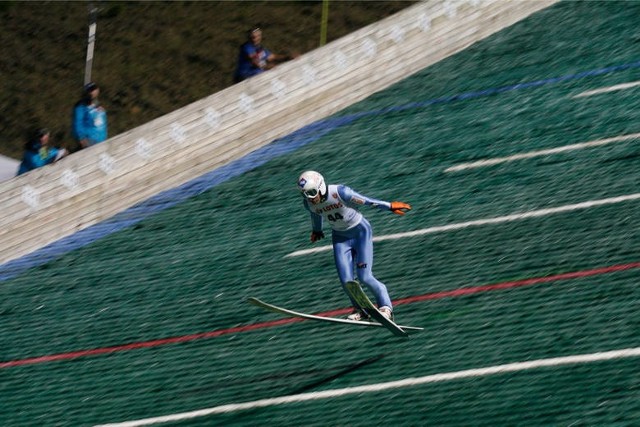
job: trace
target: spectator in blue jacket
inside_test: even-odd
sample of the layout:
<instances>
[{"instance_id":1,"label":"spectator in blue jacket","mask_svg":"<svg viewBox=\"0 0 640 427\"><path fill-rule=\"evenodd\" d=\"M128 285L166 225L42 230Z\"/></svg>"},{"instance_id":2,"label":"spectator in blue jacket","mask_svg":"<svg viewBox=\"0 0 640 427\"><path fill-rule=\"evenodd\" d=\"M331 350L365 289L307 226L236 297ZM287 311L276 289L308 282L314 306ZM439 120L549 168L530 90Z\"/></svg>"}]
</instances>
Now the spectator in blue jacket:
<instances>
[{"instance_id":1,"label":"spectator in blue jacket","mask_svg":"<svg viewBox=\"0 0 640 427\"><path fill-rule=\"evenodd\" d=\"M296 55L275 54L262 45L263 32L259 26L254 26L248 32L248 41L241 45L238 59L237 68L233 79L237 83L272 68L278 63L293 59Z\"/></svg>"},{"instance_id":2,"label":"spectator in blue jacket","mask_svg":"<svg viewBox=\"0 0 640 427\"><path fill-rule=\"evenodd\" d=\"M46 165L54 162L67 155L67 150L49 146L50 138L50 132L47 128L42 128L37 130L33 136L26 144L22 161L19 167L17 175L20 175L29 171Z\"/></svg>"},{"instance_id":3,"label":"spectator in blue jacket","mask_svg":"<svg viewBox=\"0 0 640 427\"><path fill-rule=\"evenodd\" d=\"M102 142L107 139L107 117L105 109L99 104L98 97L101 90L96 83L91 82L84 86L83 97L74 107L72 129L73 135L78 144L80 149Z\"/></svg>"}]
</instances>

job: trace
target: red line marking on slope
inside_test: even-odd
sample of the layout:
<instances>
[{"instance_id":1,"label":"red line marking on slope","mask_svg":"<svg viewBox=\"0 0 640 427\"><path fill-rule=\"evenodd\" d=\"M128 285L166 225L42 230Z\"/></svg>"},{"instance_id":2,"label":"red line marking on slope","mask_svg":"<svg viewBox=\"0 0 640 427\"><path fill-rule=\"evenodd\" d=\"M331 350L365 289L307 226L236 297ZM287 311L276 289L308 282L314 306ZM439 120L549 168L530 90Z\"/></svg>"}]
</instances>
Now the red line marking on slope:
<instances>
[{"instance_id":1,"label":"red line marking on slope","mask_svg":"<svg viewBox=\"0 0 640 427\"><path fill-rule=\"evenodd\" d=\"M67 360L81 357L98 355L138 349L155 347L164 345L188 342L201 339L212 338L225 335L272 327L304 320L304 319L287 318L274 321L259 323L214 331L201 333L168 338L127 344L115 346L48 355L5 362L0 362L0 368L5 368L33 364L43 363L61 360Z\"/></svg>"},{"instance_id":2,"label":"red line marking on slope","mask_svg":"<svg viewBox=\"0 0 640 427\"><path fill-rule=\"evenodd\" d=\"M194 334L168 338L93 349L48 355L4 362L0 362L0 369L28 365L44 363L119 352L187 342L262 329L305 321L305 319L297 318L287 318L278 320ZM490 291L509 289L557 281L576 279L618 272L640 268L640 262L631 263L580 271L513 281L503 282L495 284L464 288L426 294L395 300L393 304L398 305L452 297L458 297ZM344 308L315 314L320 316L332 317L349 313L352 308Z\"/></svg>"},{"instance_id":3,"label":"red line marking on slope","mask_svg":"<svg viewBox=\"0 0 640 427\"><path fill-rule=\"evenodd\" d=\"M623 271L640 268L640 262L631 263L580 271L520 280L505 282L489 285L465 288L461 288L449 291L439 292L411 297L395 301L394 304L397 305L429 300L439 299L449 297L456 297L489 291L509 289L556 281L569 280Z\"/></svg>"}]
</instances>

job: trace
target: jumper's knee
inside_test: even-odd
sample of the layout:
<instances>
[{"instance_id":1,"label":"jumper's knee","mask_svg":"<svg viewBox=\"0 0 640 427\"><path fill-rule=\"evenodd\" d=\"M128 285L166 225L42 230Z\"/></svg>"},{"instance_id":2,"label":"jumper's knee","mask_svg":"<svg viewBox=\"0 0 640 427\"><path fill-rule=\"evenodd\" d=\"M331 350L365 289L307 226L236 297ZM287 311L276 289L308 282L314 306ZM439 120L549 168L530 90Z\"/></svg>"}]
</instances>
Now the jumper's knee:
<instances>
[{"instance_id":1,"label":"jumper's knee","mask_svg":"<svg viewBox=\"0 0 640 427\"><path fill-rule=\"evenodd\" d=\"M365 267L359 267L358 265L357 275L360 282L364 284L369 284L375 280L373 276L370 271L370 270L366 269L366 265Z\"/></svg>"}]
</instances>

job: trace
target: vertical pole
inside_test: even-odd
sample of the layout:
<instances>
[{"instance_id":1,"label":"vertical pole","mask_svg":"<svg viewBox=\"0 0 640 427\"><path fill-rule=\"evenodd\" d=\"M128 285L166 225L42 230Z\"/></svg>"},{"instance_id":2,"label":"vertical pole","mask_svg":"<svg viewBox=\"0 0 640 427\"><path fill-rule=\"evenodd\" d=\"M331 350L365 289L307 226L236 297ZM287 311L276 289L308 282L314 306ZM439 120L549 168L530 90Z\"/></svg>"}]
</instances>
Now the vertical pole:
<instances>
[{"instance_id":1,"label":"vertical pole","mask_svg":"<svg viewBox=\"0 0 640 427\"><path fill-rule=\"evenodd\" d=\"M98 9L91 4L89 4L89 29L86 59L84 78L84 83L85 85L91 81L92 66L93 60L95 42L96 38L97 20L97 15Z\"/></svg>"},{"instance_id":2,"label":"vertical pole","mask_svg":"<svg viewBox=\"0 0 640 427\"><path fill-rule=\"evenodd\" d=\"M326 45L327 33L328 20L329 8L329 0L323 0L322 7L321 29L320 42L320 46Z\"/></svg>"}]
</instances>

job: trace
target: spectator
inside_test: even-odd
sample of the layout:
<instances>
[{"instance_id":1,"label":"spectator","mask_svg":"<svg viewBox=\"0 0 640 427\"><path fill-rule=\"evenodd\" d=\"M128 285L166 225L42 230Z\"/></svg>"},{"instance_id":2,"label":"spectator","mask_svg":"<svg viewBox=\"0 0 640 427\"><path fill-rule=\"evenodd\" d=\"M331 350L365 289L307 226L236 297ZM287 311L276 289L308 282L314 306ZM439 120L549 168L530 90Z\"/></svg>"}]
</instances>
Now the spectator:
<instances>
[{"instance_id":1,"label":"spectator","mask_svg":"<svg viewBox=\"0 0 640 427\"><path fill-rule=\"evenodd\" d=\"M50 137L50 131L46 128L42 128L37 130L25 145L25 151L17 175L19 175L54 162L67 155L67 149L61 148L49 147Z\"/></svg>"},{"instance_id":2,"label":"spectator","mask_svg":"<svg viewBox=\"0 0 640 427\"><path fill-rule=\"evenodd\" d=\"M100 93L100 89L96 83L91 82L84 86L83 95L82 99L75 105L73 113L73 120L72 127L73 135L79 145L79 150L101 142L107 139L107 118L106 111L99 104L98 97Z\"/></svg>"},{"instance_id":3,"label":"spectator","mask_svg":"<svg viewBox=\"0 0 640 427\"><path fill-rule=\"evenodd\" d=\"M298 55L276 54L262 46L262 29L258 26L254 26L248 32L248 40L241 45L238 60L237 68L233 79L237 83L272 68L277 64L292 59Z\"/></svg>"}]
</instances>

